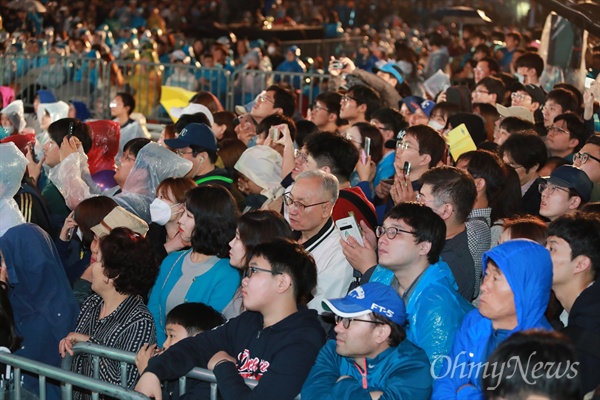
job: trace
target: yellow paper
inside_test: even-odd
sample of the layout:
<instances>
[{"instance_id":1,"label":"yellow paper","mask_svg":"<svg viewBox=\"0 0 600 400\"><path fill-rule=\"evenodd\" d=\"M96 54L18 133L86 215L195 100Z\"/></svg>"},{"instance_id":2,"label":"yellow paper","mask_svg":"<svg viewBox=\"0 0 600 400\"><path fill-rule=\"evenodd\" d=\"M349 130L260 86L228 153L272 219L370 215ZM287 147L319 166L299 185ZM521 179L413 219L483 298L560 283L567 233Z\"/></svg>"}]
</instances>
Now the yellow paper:
<instances>
[{"instance_id":1,"label":"yellow paper","mask_svg":"<svg viewBox=\"0 0 600 400\"><path fill-rule=\"evenodd\" d=\"M185 108L189 103L189 101L196 93L178 87L162 86L160 103L161 103L175 124L177 122L178 118L173 117L171 114L171 108L176 107Z\"/></svg>"},{"instance_id":2,"label":"yellow paper","mask_svg":"<svg viewBox=\"0 0 600 400\"><path fill-rule=\"evenodd\" d=\"M477 150L477 148L474 142L465 125L466 124L461 124L450 131L447 135L446 140L449 146L449 149L453 159L457 160L459 156L467 152Z\"/></svg>"}]
</instances>

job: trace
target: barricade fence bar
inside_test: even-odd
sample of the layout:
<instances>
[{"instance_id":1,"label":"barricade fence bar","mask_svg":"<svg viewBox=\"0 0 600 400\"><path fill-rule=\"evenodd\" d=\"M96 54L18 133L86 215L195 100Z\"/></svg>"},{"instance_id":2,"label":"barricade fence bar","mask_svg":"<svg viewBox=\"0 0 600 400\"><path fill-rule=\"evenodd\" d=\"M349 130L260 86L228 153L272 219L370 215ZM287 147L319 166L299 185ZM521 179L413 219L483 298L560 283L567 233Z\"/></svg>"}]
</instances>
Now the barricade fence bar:
<instances>
[{"instance_id":1,"label":"barricade fence bar","mask_svg":"<svg viewBox=\"0 0 600 400\"><path fill-rule=\"evenodd\" d=\"M357 52L362 44L366 42L367 38L362 36L351 36L345 36L340 38L307 40L295 41L281 41L281 49L284 50L293 45L297 45L301 50L301 56L314 58L318 57L322 57L326 65L331 56L335 57L346 56L351 57L353 53Z\"/></svg>"}]
</instances>

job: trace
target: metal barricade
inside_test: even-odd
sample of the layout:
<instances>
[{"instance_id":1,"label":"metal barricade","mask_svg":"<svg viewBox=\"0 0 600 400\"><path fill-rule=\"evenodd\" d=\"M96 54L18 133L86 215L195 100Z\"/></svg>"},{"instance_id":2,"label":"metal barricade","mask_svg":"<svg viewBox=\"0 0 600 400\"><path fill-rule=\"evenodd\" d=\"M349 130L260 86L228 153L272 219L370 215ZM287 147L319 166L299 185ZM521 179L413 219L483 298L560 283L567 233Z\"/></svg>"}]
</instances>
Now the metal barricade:
<instances>
[{"instance_id":1,"label":"metal barricade","mask_svg":"<svg viewBox=\"0 0 600 400\"><path fill-rule=\"evenodd\" d=\"M147 396L130 389L100 381L96 379L84 376L36 361L13 354L0 353L0 363L10 365L14 370L12 381L14 382L14 398L18 400L22 398L22 390L20 383L23 371L39 375L40 400L46 400L46 383L47 379L58 381L63 384L63 399L68 400L72 399L73 387L82 388L91 391L93 400L99 399L99 395L104 395L124 400L148 400Z\"/></svg>"},{"instance_id":2,"label":"metal barricade","mask_svg":"<svg viewBox=\"0 0 600 400\"><path fill-rule=\"evenodd\" d=\"M336 57L345 56L350 56L355 52L357 52L365 40L364 36L354 36L352 37L346 36L341 38L309 40L289 41L281 42L281 48L284 50L290 46L296 45L302 50L302 57L310 57L315 58L321 56L327 65L330 56Z\"/></svg>"}]
</instances>

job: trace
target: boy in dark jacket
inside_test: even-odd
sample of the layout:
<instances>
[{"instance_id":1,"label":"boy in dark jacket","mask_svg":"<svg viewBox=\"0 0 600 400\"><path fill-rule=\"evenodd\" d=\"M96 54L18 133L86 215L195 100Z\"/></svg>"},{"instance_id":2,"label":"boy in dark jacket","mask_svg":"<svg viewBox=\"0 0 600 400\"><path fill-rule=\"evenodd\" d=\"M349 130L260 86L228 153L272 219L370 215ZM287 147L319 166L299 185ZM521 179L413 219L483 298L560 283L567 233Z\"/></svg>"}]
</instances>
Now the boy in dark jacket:
<instances>
[{"instance_id":1,"label":"boy in dark jacket","mask_svg":"<svg viewBox=\"0 0 600 400\"><path fill-rule=\"evenodd\" d=\"M306 309L305 304L312 299L312 291L316 285L317 275L315 263L311 256L297 243L282 239L256 246L248 256L249 261L242 284L243 305L247 311L220 327L177 343L162 355L151 359L149 365L136 386L137 391L161 400L160 380L172 380L184 375L195 367L207 368L214 372L221 395L224 400L236 398L253 399L293 399L299 392L324 342L325 337L315 311ZM252 389L245 385L243 378L259 380L258 385Z\"/></svg>"}]
</instances>

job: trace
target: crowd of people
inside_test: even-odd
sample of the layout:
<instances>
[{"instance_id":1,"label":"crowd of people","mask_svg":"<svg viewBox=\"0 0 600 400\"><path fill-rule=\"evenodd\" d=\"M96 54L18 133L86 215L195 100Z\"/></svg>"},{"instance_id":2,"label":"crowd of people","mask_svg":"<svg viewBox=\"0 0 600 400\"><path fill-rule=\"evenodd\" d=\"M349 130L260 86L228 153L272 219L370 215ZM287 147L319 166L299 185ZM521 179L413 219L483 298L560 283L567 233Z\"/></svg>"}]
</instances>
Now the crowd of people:
<instances>
[{"instance_id":1,"label":"crowd of people","mask_svg":"<svg viewBox=\"0 0 600 400\"><path fill-rule=\"evenodd\" d=\"M292 81L273 83L239 102L234 112L224 109L211 77L168 75L168 83L196 92L186 107L167 110L173 120L154 142L137 114L147 114L154 101L140 86L109 94L111 120L96 119L83 102L61 97L50 84L31 88L31 110L11 85L2 87L0 162L0 347L56 367L77 343L93 343L137 354L123 376L119 362L100 358L99 380L125 386L155 398L209 398L209 384L187 378L184 395L177 380L196 366L213 371L222 398L278 399L397 398L425 399L508 398L580 399L600 395L600 357L595 349L600 332L600 286L595 286L600 266L600 98L599 55L592 45L584 74L590 75L586 87L548 79L548 64L530 38L514 31L488 33L471 26L463 27L461 42L452 47L452 30L439 29L425 37L399 35L407 26L399 25L359 51L322 62L328 78L309 104L298 104L303 88ZM214 61L224 69L241 65L272 63L276 53L243 44L231 52L228 43L213 42ZM85 24L77 40L55 37L50 45L85 53L98 50L115 57L107 42L113 27L91 33ZM201 44L161 51L172 62L208 56ZM141 38L156 59L153 42L169 36L166 26L148 27ZM71 370L93 377L91 356L75 355ZM300 65L298 48L290 48L279 65ZM38 392L38 377L26 375L22 385L32 393ZM144 16L133 4L122 11L131 21ZM60 398L60 386L47 382L48 398ZM84 400L90 393L77 389L75 396ZM245 385L244 377L257 381L255 388ZM43 41L34 33L27 43ZM12 36L8 52L20 38Z\"/></svg>"}]
</instances>

